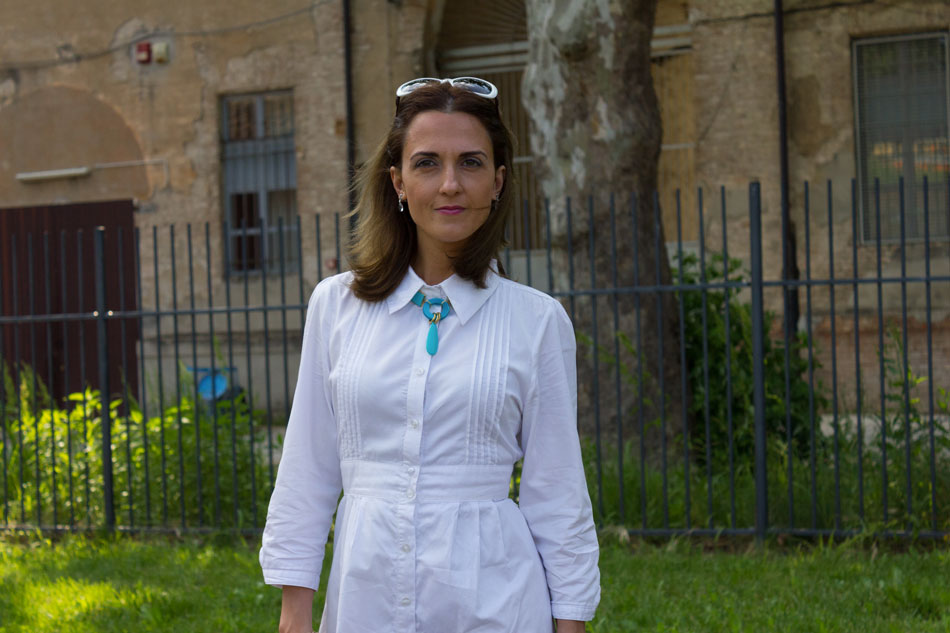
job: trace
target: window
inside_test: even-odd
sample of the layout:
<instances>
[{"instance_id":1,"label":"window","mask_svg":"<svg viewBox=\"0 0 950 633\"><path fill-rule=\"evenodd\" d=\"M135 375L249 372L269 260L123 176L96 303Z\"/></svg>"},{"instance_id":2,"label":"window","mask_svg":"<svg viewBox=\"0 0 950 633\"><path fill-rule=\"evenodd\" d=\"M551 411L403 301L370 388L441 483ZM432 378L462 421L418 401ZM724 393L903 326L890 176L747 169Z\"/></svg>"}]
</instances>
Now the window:
<instances>
[{"instance_id":1,"label":"window","mask_svg":"<svg viewBox=\"0 0 950 633\"><path fill-rule=\"evenodd\" d=\"M293 94L289 90L261 94L229 96L222 98L222 147L227 271L232 272L267 271L279 272L282 264L285 270L299 263L296 200L296 170L294 144Z\"/></svg>"},{"instance_id":2,"label":"window","mask_svg":"<svg viewBox=\"0 0 950 633\"><path fill-rule=\"evenodd\" d=\"M920 240L925 237L924 214L926 179L931 239L950 238L948 195L950 184L950 147L948 137L948 33L934 33L909 36L856 40L853 44L853 60L856 114L856 145L863 239L874 242L878 237L878 221L881 241L899 241L901 237L901 183L903 183L904 235L907 240Z\"/></svg>"}]
</instances>

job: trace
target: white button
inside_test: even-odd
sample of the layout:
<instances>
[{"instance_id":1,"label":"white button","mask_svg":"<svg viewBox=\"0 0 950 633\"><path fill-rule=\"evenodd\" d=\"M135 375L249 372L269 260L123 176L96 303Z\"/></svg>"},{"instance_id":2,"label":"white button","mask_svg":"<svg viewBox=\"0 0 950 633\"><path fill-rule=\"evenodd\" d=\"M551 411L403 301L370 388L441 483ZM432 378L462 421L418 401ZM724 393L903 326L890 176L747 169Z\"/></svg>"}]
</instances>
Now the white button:
<instances>
[{"instance_id":1,"label":"white button","mask_svg":"<svg viewBox=\"0 0 950 633\"><path fill-rule=\"evenodd\" d=\"M413 474L415 472L415 468L413 466L409 466L407 469L407 471L409 474Z\"/></svg>"},{"instance_id":2,"label":"white button","mask_svg":"<svg viewBox=\"0 0 950 633\"><path fill-rule=\"evenodd\" d=\"M414 489L410 488L406 490L406 496L411 499L415 496L415 494Z\"/></svg>"},{"instance_id":3,"label":"white button","mask_svg":"<svg viewBox=\"0 0 950 633\"><path fill-rule=\"evenodd\" d=\"M410 422L410 426L414 429L418 427L420 425L419 424L418 420L414 419L411 419Z\"/></svg>"},{"instance_id":4,"label":"white button","mask_svg":"<svg viewBox=\"0 0 950 633\"><path fill-rule=\"evenodd\" d=\"M405 597L401 600L401 604L404 606L407 606L411 604L411 602L410 598L406 597Z\"/></svg>"},{"instance_id":5,"label":"white button","mask_svg":"<svg viewBox=\"0 0 950 633\"><path fill-rule=\"evenodd\" d=\"M424 369L420 367L415 370L416 375L420 376L424 374Z\"/></svg>"},{"instance_id":6,"label":"white button","mask_svg":"<svg viewBox=\"0 0 950 633\"><path fill-rule=\"evenodd\" d=\"M409 544L403 544L401 549L402 549L403 552L408 552L412 549L411 548Z\"/></svg>"}]
</instances>

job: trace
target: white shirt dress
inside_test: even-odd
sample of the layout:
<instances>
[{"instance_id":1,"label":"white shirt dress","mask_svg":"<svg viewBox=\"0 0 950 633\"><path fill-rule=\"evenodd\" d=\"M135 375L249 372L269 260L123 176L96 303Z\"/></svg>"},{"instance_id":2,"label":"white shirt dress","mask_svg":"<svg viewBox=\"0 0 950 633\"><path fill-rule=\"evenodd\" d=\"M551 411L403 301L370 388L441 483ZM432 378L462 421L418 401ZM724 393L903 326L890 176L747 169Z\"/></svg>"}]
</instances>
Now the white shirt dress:
<instances>
[{"instance_id":1,"label":"white shirt dress","mask_svg":"<svg viewBox=\"0 0 950 633\"><path fill-rule=\"evenodd\" d=\"M576 430L576 349L572 325L560 304L547 295L489 272L485 290L454 276L432 289L410 269L397 289L384 301L369 304L350 292L351 272L325 279L316 287L309 304L296 391L259 557L267 584L318 588L327 537L342 489L334 530L333 557L320 633L552 633L552 618L592 620L599 598L598 546ZM428 320L411 298L419 291L449 299L451 312L438 325L438 352L427 353ZM523 458L519 506L508 498L513 463Z\"/></svg>"}]
</instances>

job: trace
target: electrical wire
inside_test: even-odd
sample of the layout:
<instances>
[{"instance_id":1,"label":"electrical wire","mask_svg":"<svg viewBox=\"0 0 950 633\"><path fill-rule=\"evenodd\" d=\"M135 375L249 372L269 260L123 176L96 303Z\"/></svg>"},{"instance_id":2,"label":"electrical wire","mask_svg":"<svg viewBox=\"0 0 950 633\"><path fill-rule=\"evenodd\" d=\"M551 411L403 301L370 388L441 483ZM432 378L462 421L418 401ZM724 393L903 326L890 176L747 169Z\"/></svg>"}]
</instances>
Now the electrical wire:
<instances>
[{"instance_id":1,"label":"electrical wire","mask_svg":"<svg viewBox=\"0 0 950 633\"><path fill-rule=\"evenodd\" d=\"M43 69L101 58L146 40L157 37L202 37L215 36L266 27L306 14L323 5L330 4L334 0L314 0L305 6L290 12L261 20L235 25L217 28L185 31L159 30L141 34L120 43L104 49L88 52L73 52L70 47L61 47L60 50L67 51L69 56L38 60L17 61L0 63L0 71L14 71Z\"/></svg>"},{"instance_id":2,"label":"electrical wire","mask_svg":"<svg viewBox=\"0 0 950 633\"><path fill-rule=\"evenodd\" d=\"M893 9L895 9L914 14L924 17L934 19L946 18L946 10L942 17L936 6L932 12L927 12L923 10L909 6L907 2L903 3L895 2L892 0L877 0L878 3Z\"/></svg>"},{"instance_id":3,"label":"electrical wire","mask_svg":"<svg viewBox=\"0 0 950 633\"><path fill-rule=\"evenodd\" d=\"M742 46L737 46L729 66L728 74L725 80L721 83L722 87L714 105L710 116L705 126L696 139L695 144L698 145L704 140L713 126L725 103L726 98L734 76L736 72L739 59L744 49ZM749 22L745 22L742 27L742 31L737 38L739 42L745 34Z\"/></svg>"},{"instance_id":4,"label":"electrical wire","mask_svg":"<svg viewBox=\"0 0 950 633\"><path fill-rule=\"evenodd\" d=\"M902 3L892 0L854 0L830 2L825 4L788 9L783 13L787 15L791 14L877 4L930 18L938 17L936 13L926 13L918 9L908 7L906 2ZM736 71L739 58L744 51L743 47L737 47L729 67L728 75L722 83L722 88L713 107L709 120L696 139L697 144L703 141L711 129L724 105L732 79ZM747 25L749 20L760 18L774 18L774 12L761 12L728 17L714 18L703 20L697 20L694 24L709 24L729 22L743 22Z\"/></svg>"},{"instance_id":5,"label":"electrical wire","mask_svg":"<svg viewBox=\"0 0 950 633\"><path fill-rule=\"evenodd\" d=\"M876 4L933 19L940 17L936 10L932 12L927 12L915 7L910 6L910 2L906 0L902 2L895 0L839 0L818 5L804 6L784 10L785 15L839 9ZM763 11L731 16L727 16L696 20L693 25L701 25L743 21L762 18L770 18L774 17L774 11Z\"/></svg>"}]
</instances>

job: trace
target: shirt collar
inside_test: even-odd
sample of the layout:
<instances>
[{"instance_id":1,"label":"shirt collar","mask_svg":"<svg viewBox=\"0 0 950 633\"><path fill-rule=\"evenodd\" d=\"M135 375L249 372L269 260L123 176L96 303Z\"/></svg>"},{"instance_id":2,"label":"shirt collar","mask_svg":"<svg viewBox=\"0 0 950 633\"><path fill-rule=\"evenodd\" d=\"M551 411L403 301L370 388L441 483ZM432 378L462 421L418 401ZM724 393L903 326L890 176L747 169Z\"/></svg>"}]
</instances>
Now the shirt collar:
<instances>
[{"instance_id":1,"label":"shirt collar","mask_svg":"<svg viewBox=\"0 0 950 633\"><path fill-rule=\"evenodd\" d=\"M495 270L496 266L494 259L485 277L485 289L479 288L473 283L463 279L454 274L439 284L455 313L463 325L474 315L491 295L499 283L499 277ZM411 302L412 297L426 284L409 265L403 279L387 299L388 310L391 315Z\"/></svg>"}]
</instances>

